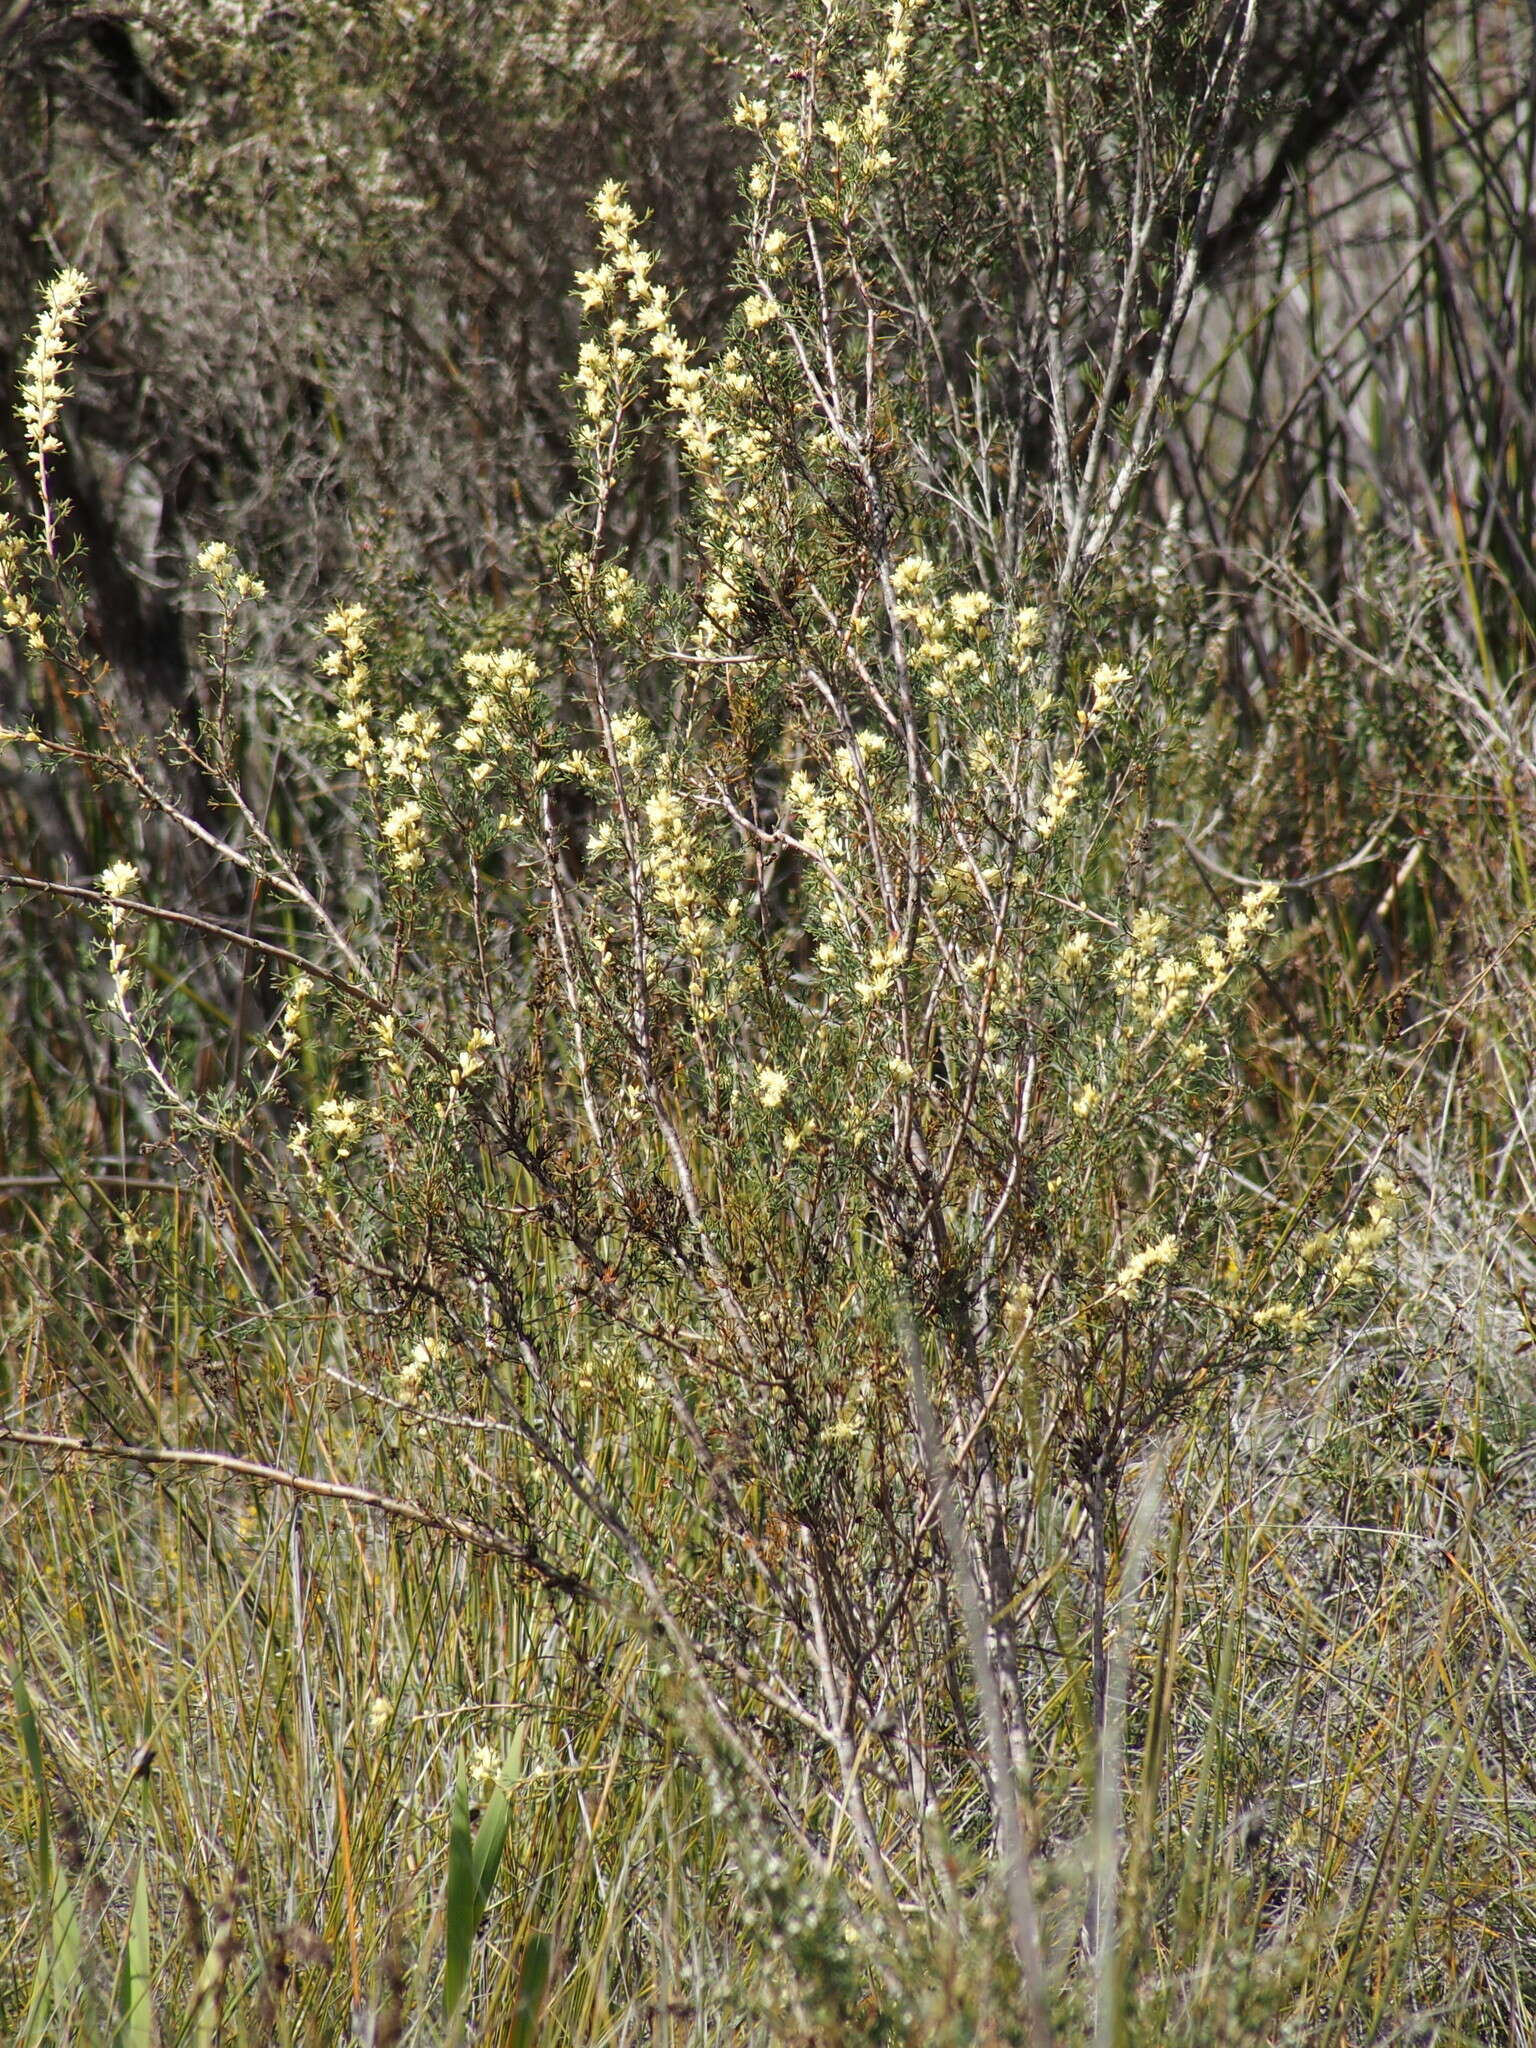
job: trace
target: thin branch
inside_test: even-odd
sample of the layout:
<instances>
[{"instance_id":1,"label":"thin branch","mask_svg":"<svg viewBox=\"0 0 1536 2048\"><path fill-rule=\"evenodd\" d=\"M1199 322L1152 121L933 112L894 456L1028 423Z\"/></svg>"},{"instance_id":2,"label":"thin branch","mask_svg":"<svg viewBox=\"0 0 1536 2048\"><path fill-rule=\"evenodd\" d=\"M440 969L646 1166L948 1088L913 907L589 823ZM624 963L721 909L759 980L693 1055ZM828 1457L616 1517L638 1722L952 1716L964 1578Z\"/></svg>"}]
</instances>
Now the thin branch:
<instances>
[{"instance_id":1,"label":"thin branch","mask_svg":"<svg viewBox=\"0 0 1536 2048\"><path fill-rule=\"evenodd\" d=\"M1052 2048L1053 2035L1032 1875L999 1686L989 1650L987 1623L954 1493L952 1469L943 1448L930 1397L921 1341L909 1313L899 1318L899 1336L908 1364L914 1406L928 1482L937 1499L947 1549L963 1615L970 1659L986 1728L989 1773L1014 1949L1023 1975L1030 2035L1035 2048Z\"/></svg>"},{"instance_id":2,"label":"thin branch","mask_svg":"<svg viewBox=\"0 0 1536 2048\"><path fill-rule=\"evenodd\" d=\"M290 1471L283 1467L222 1452L169 1445L136 1445L0 1426L0 1443L57 1455L99 1459L152 1467L189 1468L237 1478L299 1495L339 1501L443 1536L471 1550L510 1561L552 1591L574 1600L601 1600L590 1579L545 1560L536 1544L518 1542L485 1524L364 1487Z\"/></svg>"}]
</instances>

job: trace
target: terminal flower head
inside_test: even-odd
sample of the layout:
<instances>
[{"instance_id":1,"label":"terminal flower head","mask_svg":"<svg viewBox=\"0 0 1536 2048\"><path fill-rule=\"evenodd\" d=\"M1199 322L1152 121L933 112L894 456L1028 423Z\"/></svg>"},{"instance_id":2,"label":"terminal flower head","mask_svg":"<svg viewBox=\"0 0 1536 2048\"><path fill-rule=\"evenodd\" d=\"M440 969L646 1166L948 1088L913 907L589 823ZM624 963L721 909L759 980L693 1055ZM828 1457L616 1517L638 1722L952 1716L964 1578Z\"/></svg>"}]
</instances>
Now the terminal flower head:
<instances>
[{"instance_id":1,"label":"terminal flower head","mask_svg":"<svg viewBox=\"0 0 1536 2048\"><path fill-rule=\"evenodd\" d=\"M134 863L121 859L109 865L102 873L99 879L99 887L115 903L135 893L141 878L139 870Z\"/></svg>"},{"instance_id":2,"label":"terminal flower head","mask_svg":"<svg viewBox=\"0 0 1536 2048\"><path fill-rule=\"evenodd\" d=\"M777 1110L785 1100L789 1089L789 1078L779 1070L771 1067L762 1067L757 1070L755 1081L757 1095L763 1107L770 1111Z\"/></svg>"},{"instance_id":3,"label":"terminal flower head","mask_svg":"<svg viewBox=\"0 0 1536 2048\"><path fill-rule=\"evenodd\" d=\"M1170 1232L1154 1243L1135 1253L1118 1274L1109 1294L1110 1300L1130 1301L1152 1273L1173 1264L1180 1250L1180 1240Z\"/></svg>"}]
</instances>

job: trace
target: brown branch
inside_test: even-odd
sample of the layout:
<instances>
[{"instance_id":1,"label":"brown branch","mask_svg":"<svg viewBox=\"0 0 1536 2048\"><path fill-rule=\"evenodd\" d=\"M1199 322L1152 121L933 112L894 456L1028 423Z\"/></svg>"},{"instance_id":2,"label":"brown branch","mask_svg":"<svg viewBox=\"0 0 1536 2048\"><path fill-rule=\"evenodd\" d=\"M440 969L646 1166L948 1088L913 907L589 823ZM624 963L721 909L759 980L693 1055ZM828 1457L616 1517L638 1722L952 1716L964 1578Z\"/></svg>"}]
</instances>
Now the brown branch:
<instances>
[{"instance_id":1,"label":"brown branch","mask_svg":"<svg viewBox=\"0 0 1536 2048\"><path fill-rule=\"evenodd\" d=\"M304 1496L334 1500L442 1535L472 1551L508 1560L550 1590L573 1600L596 1600L600 1597L590 1580L545 1559L534 1542L518 1542L487 1525L368 1488L325 1479L222 1452L169 1445L137 1445L0 1426L0 1443L47 1453L110 1460L152 1467L178 1467L209 1471Z\"/></svg>"},{"instance_id":2,"label":"brown branch","mask_svg":"<svg viewBox=\"0 0 1536 2048\"><path fill-rule=\"evenodd\" d=\"M198 914L180 911L133 896L117 898L94 886L60 882L16 870L0 869L0 887L31 891L92 908L118 908L163 924L184 928L245 949L271 961L294 967L378 1016L394 1015L390 1002L322 963L251 931ZM441 1067L449 1064L449 1055L418 1023L406 1022L406 1033Z\"/></svg>"}]
</instances>

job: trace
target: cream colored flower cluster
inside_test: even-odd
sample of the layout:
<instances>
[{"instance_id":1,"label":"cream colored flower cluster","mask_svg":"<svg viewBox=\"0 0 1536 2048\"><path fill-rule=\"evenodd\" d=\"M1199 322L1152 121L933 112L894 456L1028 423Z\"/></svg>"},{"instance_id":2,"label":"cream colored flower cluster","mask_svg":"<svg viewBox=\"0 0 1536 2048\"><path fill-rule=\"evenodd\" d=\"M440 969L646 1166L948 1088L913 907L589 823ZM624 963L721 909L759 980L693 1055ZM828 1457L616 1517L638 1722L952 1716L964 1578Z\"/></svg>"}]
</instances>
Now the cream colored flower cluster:
<instances>
[{"instance_id":1,"label":"cream colored flower cluster","mask_svg":"<svg viewBox=\"0 0 1536 2048\"><path fill-rule=\"evenodd\" d=\"M584 315L603 317L602 335L589 337L581 346L577 379L587 417L584 437L595 442L602 427L615 428L640 387L644 361L635 343L647 341L650 355L665 375L668 400L677 416L680 442L696 468L708 468L720 427L707 413L703 397L705 374L671 320L671 303L668 291L651 277L656 258L636 240L637 218L619 182L610 179L600 190L592 208L604 253L598 266L578 274L577 284Z\"/></svg>"},{"instance_id":2,"label":"cream colored flower cluster","mask_svg":"<svg viewBox=\"0 0 1536 2048\"><path fill-rule=\"evenodd\" d=\"M531 716L543 707L537 666L532 656L522 650L503 648L490 651L472 651L464 656L460 667L472 693L465 717L453 741L453 750L466 761L468 782L478 791L488 783L498 764L516 757ZM509 813L501 819L504 829L515 827L516 818Z\"/></svg>"},{"instance_id":3,"label":"cream colored flower cluster","mask_svg":"<svg viewBox=\"0 0 1536 2048\"><path fill-rule=\"evenodd\" d=\"M610 562L602 566L598 580L598 595L607 625L616 632L623 629L631 620L641 600L641 591L628 567L622 563Z\"/></svg>"},{"instance_id":4,"label":"cream colored flower cluster","mask_svg":"<svg viewBox=\"0 0 1536 2048\"><path fill-rule=\"evenodd\" d=\"M112 863L100 876L99 885L102 891L115 905L136 893L141 878L139 869L134 863L124 860Z\"/></svg>"},{"instance_id":5,"label":"cream colored flower cluster","mask_svg":"<svg viewBox=\"0 0 1536 2048\"><path fill-rule=\"evenodd\" d=\"M1085 765L1079 753L1057 761L1053 765L1049 787L1035 827L1038 838L1043 842L1053 837L1080 795L1086 772Z\"/></svg>"},{"instance_id":6,"label":"cream colored flower cluster","mask_svg":"<svg viewBox=\"0 0 1536 2048\"><path fill-rule=\"evenodd\" d=\"M268 1046L269 1055L276 1060L284 1060L296 1050L300 1041L300 1030L316 985L313 977L300 970L291 977L286 990L284 1002Z\"/></svg>"},{"instance_id":7,"label":"cream colored flower cluster","mask_svg":"<svg viewBox=\"0 0 1536 2048\"><path fill-rule=\"evenodd\" d=\"M1034 827L1039 842L1050 842L1080 798L1086 779L1086 749L1117 705L1121 691L1131 676L1123 665L1100 663L1094 672L1080 710L1071 751L1053 761L1048 788ZM1022 660L1038 632L1037 613L1025 609L1016 615L1013 635L1016 659Z\"/></svg>"},{"instance_id":8,"label":"cream colored flower cluster","mask_svg":"<svg viewBox=\"0 0 1536 2048\"><path fill-rule=\"evenodd\" d=\"M455 751L470 758L468 773L471 784L477 788L482 787L494 770L496 753L494 729L498 716L498 707L493 696L486 692L477 692L470 701L464 721L453 741Z\"/></svg>"},{"instance_id":9,"label":"cream colored flower cluster","mask_svg":"<svg viewBox=\"0 0 1536 2048\"><path fill-rule=\"evenodd\" d=\"M649 362L661 375L677 445L705 502L719 514L702 550L706 564L694 641L697 652L709 653L735 638L742 620L742 592L747 585L751 525L764 510L763 487L772 469L773 441L760 422L732 423L731 408L752 386L738 351L728 351L716 365L704 366L674 325L668 293L651 275L655 259L636 242L636 217L619 184L609 181L592 206L602 242L602 262L578 277L583 313L604 325L583 344L578 380L588 418L585 437L599 459L599 486L617 447L616 431L643 386L645 361L635 344L646 341ZM613 565L571 564L573 578L613 631L621 629L631 617L638 592L627 572ZM747 301L748 324L761 324L773 311Z\"/></svg>"},{"instance_id":10,"label":"cream colored flower cluster","mask_svg":"<svg viewBox=\"0 0 1536 2048\"><path fill-rule=\"evenodd\" d=\"M1002 885L1004 878L1003 870L994 864L983 865L971 860L957 859L931 880L928 893L928 902L932 909L939 910L956 901L967 901L977 898L981 893L994 891ZM999 780L1011 780L1015 772L1014 764L1005 764L1000 771ZM974 771L983 755L974 744L968 757Z\"/></svg>"},{"instance_id":11,"label":"cream colored flower cluster","mask_svg":"<svg viewBox=\"0 0 1536 2048\"><path fill-rule=\"evenodd\" d=\"M922 681L930 702L966 704L986 694L996 680L991 664L997 654L991 626L996 604L983 591L961 590L942 600L935 592L936 572L932 559L919 552L906 556L891 572L894 615L911 636L907 651L914 675ZM1067 749L1051 763L1033 830L1038 844L1054 838L1082 795L1087 779L1087 746L1113 710L1130 673L1122 666L1101 663L1094 674ZM1017 800L1029 756L1037 760L1047 744L1042 736L1030 742L1022 732L1005 737L990 725L971 734L966 757L973 775L993 778L1010 799ZM1027 675L1043 629L1039 609L1025 605L1016 609L1004 645L1013 667ZM1051 707L1042 697L1033 706L1042 717Z\"/></svg>"},{"instance_id":12,"label":"cream colored flower cluster","mask_svg":"<svg viewBox=\"0 0 1536 2048\"><path fill-rule=\"evenodd\" d=\"M1093 957L1094 943L1092 935L1084 929L1077 929L1058 948L1055 964L1056 977L1060 982L1071 983L1086 971Z\"/></svg>"},{"instance_id":13,"label":"cream colored flower cluster","mask_svg":"<svg viewBox=\"0 0 1536 2048\"><path fill-rule=\"evenodd\" d=\"M646 901L657 920L657 929L687 969L683 982L693 1030L710 1034L730 1014L740 995L741 896L722 896L720 856L710 839L697 800L682 786L676 764L658 755L643 768L639 780L638 814L644 824L639 860Z\"/></svg>"},{"instance_id":14,"label":"cream colored flower cluster","mask_svg":"<svg viewBox=\"0 0 1536 2048\"><path fill-rule=\"evenodd\" d=\"M488 1054L494 1049L496 1042L493 1034L481 1028L476 1028L470 1034L457 1056L450 1076L450 1088L455 1091L460 1090L486 1067Z\"/></svg>"},{"instance_id":15,"label":"cream colored flower cluster","mask_svg":"<svg viewBox=\"0 0 1536 2048\"><path fill-rule=\"evenodd\" d=\"M862 75L863 97L855 109L829 115L821 122L820 135L832 151L837 175L864 184L890 170L894 159L888 145L895 107L908 74L913 32L918 9L913 0L891 0L883 46ZM768 101L744 94L736 101L734 120L766 139L770 159L755 166L748 187L754 199L767 196L775 171L799 169L805 152L801 127L796 121L782 120L772 127Z\"/></svg>"},{"instance_id":16,"label":"cream colored flower cluster","mask_svg":"<svg viewBox=\"0 0 1536 2048\"><path fill-rule=\"evenodd\" d=\"M434 715L414 709L409 709L398 715L391 730L384 735L380 749L382 773L390 781L404 784L417 793L424 787L432 762L435 745L441 734L440 722Z\"/></svg>"},{"instance_id":17,"label":"cream colored flower cluster","mask_svg":"<svg viewBox=\"0 0 1536 2048\"><path fill-rule=\"evenodd\" d=\"M379 1058L386 1072L396 1079L405 1078L405 1068L399 1052L399 1029L397 1020L391 1012L374 1016L370 1027L375 1041Z\"/></svg>"},{"instance_id":18,"label":"cream colored flower cluster","mask_svg":"<svg viewBox=\"0 0 1536 2048\"><path fill-rule=\"evenodd\" d=\"M668 295L650 276L655 258L635 242L636 217L617 181L609 180L600 190L591 210L599 228L604 257L596 267L578 273L576 282L584 314L605 316L601 337L591 336L582 343L576 380L587 417L582 433L590 440L596 438L601 427L616 425L637 387L643 359L633 342L666 326L668 319Z\"/></svg>"},{"instance_id":19,"label":"cream colored flower cluster","mask_svg":"<svg viewBox=\"0 0 1536 2048\"><path fill-rule=\"evenodd\" d=\"M448 1073L446 1088L435 1106L438 1119L445 1121L461 1109L469 1083L486 1070L489 1058L496 1045L495 1035L481 1027L473 1029L454 1059Z\"/></svg>"},{"instance_id":20,"label":"cream colored flower cluster","mask_svg":"<svg viewBox=\"0 0 1536 2048\"><path fill-rule=\"evenodd\" d=\"M854 992L861 1003L873 1006L889 995L893 987L897 968L901 965L906 950L900 934L891 936L883 945L874 945L868 953L864 973L854 982Z\"/></svg>"},{"instance_id":21,"label":"cream colored flower cluster","mask_svg":"<svg viewBox=\"0 0 1536 2048\"><path fill-rule=\"evenodd\" d=\"M1404 1202L1401 1190L1391 1176L1379 1173L1373 1179L1364 1219L1345 1233L1340 1250L1330 1269L1329 1278L1339 1288L1355 1284L1368 1272L1376 1254L1395 1236Z\"/></svg>"},{"instance_id":22,"label":"cream colored flower cluster","mask_svg":"<svg viewBox=\"0 0 1536 2048\"><path fill-rule=\"evenodd\" d=\"M55 513L49 490L48 457L63 448L56 432L66 394L64 375L73 346L72 333L82 315L84 301L91 288L90 280L80 270L67 266L44 286L43 307L20 377L21 401L17 411L27 440L43 512L45 545L50 557L56 548Z\"/></svg>"},{"instance_id":23,"label":"cream colored flower cluster","mask_svg":"<svg viewBox=\"0 0 1536 2048\"><path fill-rule=\"evenodd\" d=\"M1135 1253L1120 1269L1107 1297L1114 1302L1129 1302L1143 1289L1151 1277L1173 1266L1181 1249L1179 1237L1169 1232Z\"/></svg>"},{"instance_id":24,"label":"cream colored flower cluster","mask_svg":"<svg viewBox=\"0 0 1536 2048\"><path fill-rule=\"evenodd\" d=\"M882 61L864 71L865 98L856 120L857 133L866 153L866 170L872 173L890 169L893 159L885 143L891 125L892 107L906 78L911 47L912 28L916 10L909 0L892 0Z\"/></svg>"},{"instance_id":25,"label":"cream colored flower cluster","mask_svg":"<svg viewBox=\"0 0 1536 2048\"><path fill-rule=\"evenodd\" d=\"M387 728L378 725L378 709L371 695L372 676L367 644L368 617L363 607L355 604L334 609L325 622L325 633L336 643L323 659L321 670L335 682L339 701L334 723L343 740L345 764L359 772L370 791L389 794L390 802L380 821L381 840L395 873L406 876L423 866L426 843L425 811L421 798L432 776L442 724L434 714L412 707L398 714Z\"/></svg>"},{"instance_id":26,"label":"cream colored flower cluster","mask_svg":"<svg viewBox=\"0 0 1536 2048\"><path fill-rule=\"evenodd\" d=\"M757 1069L755 1077L755 1086L757 1097L763 1108L771 1113L780 1109L789 1093L791 1084L788 1076L782 1070L769 1066L764 1066Z\"/></svg>"},{"instance_id":27,"label":"cream colored flower cluster","mask_svg":"<svg viewBox=\"0 0 1536 2048\"><path fill-rule=\"evenodd\" d=\"M483 1804L490 1799L501 1779L505 1766L501 1753L489 1745L481 1743L470 1755L466 1771L469 1786L477 1802Z\"/></svg>"},{"instance_id":28,"label":"cream colored flower cluster","mask_svg":"<svg viewBox=\"0 0 1536 2048\"><path fill-rule=\"evenodd\" d=\"M428 780L442 726L436 717L413 708L399 714L380 742L378 753L381 778L395 788L396 799L381 821L381 835L395 870L401 875L413 874L424 864L426 839L425 816L421 797Z\"/></svg>"},{"instance_id":29,"label":"cream colored flower cluster","mask_svg":"<svg viewBox=\"0 0 1536 2048\"><path fill-rule=\"evenodd\" d=\"M1251 1317L1252 1326L1261 1333L1275 1335L1294 1342L1307 1335L1312 1329L1314 1320L1310 1312L1302 1306L1286 1301L1273 1301L1257 1309Z\"/></svg>"},{"instance_id":30,"label":"cream colored flower cluster","mask_svg":"<svg viewBox=\"0 0 1536 2048\"><path fill-rule=\"evenodd\" d=\"M446 1348L440 1339L428 1337L416 1341L406 1359L394 1375L393 1396L402 1406L411 1407L418 1405L424 1391L441 1366L446 1356Z\"/></svg>"},{"instance_id":31,"label":"cream colored flower cluster","mask_svg":"<svg viewBox=\"0 0 1536 2048\"><path fill-rule=\"evenodd\" d=\"M395 870L402 875L408 875L420 869L425 859L425 833L423 807L415 797L409 797L395 803L384 816L380 829L383 843Z\"/></svg>"},{"instance_id":32,"label":"cream colored flower cluster","mask_svg":"<svg viewBox=\"0 0 1536 2048\"><path fill-rule=\"evenodd\" d=\"M1223 935L1202 934L1192 957L1164 948L1169 924L1164 914L1142 910L1134 918L1129 941L1110 966L1112 985L1126 999L1130 1015L1121 1031L1128 1037L1138 1028L1149 1036L1166 1031L1209 1005L1253 952L1268 926L1279 893L1276 884L1267 882L1251 889L1227 917Z\"/></svg>"},{"instance_id":33,"label":"cream colored flower cluster","mask_svg":"<svg viewBox=\"0 0 1536 2048\"><path fill-rule=\"evenodd\" d=\"M621 713L611 721L611 735L616 757L621 767L631 772L639 771L656 756L655 736L648 720L638 711L632 709Z\"/></svg>"},{"instance_id":34,"label":"cream colored flower cluster","mask_svg":"<svg viewBox=\"0 0 1536 2048\"><path fill-rule=\"evenodd\" d=\"M230 547L224 541L213 541L203 545L196 558L196 567L205 576L226 609L244 600L258 600L266 596L266 586L261 580L243 571Z\"/></svg>"},{"instance_id":35,"label":"cream colored flower cluster","mask_svg":"<svg viewBox=\"0 0 1536 2048\"><path fill-rule=\"evenodd\" d=\"M848 790L844 787L819 785L805 769L795 769L791 775L786 789L788 822L797 841L811 854L829 862L840 862L846 857L847 847L844 824L848 808Z\"/></svg>"},{"instance_id":36,"label":"cream colored flower cluster","mask_svg":"<svg viewBox=\"0 0 1536 2048\"><path fill-rule=\"evenodd\" d=\"M871 817L878 827L884 813L877 768L886 743L882 735L868 731L858 736L859 761L848 746L838 749L820 780L801 767L788 778L782 828L786 841L808 856L800 885L807 924L823 933L815 957L824 975L824 999L835 1004L839 988L867 1007L891 991L901 955L900 941L891 953L884 910L868 901L863 857Z\"/></svg>"},{"instance_id":37,"label":"cream colored flower cluster","mask_svg":"<svg viewBox=\"0 0 1536 2048\"><path fill-rule=\"evenodd\" d=\"M19 528L10 515L0 512L0 624L23 639L31 652L40 654L48 651L43 618L32 597L26 573L26 543Z\"/></svg>"},{"instance_id":38,"label":"cream colored flower cluster","mask_svg":"<svg viewBox=\"0 0 1536 2048\"><path fill-rule=\"evenodd\" d=\"M648 842L643 864L650 887L650 898L657 906L678 920L681 927L690 921L699 901L696 851L688 811L676 790L663 784L644 800L644 813L648 829Z\"/></svg>"},{"instance_id":39,"label":"cream colored flower cluster","mask_svg":"<svg viewBox=\"0 0 1536 2048\"><path fill-rule=\"evenodd\" d=\"M879 768L888 748L886 736L877 730L866 730L857 734L853 742L839 747L833 753L830 764L830 781L842 790L845 802L850 806L866 797L878 807Z\"/></svg>"},{"instance_id":40,"label":"cream colored flower cluster","mask_svg":"<svg viewBox=\"0 0 1536 2048\"><path fill-rule=\"evenodd\" d=\"M914 552L897 564L890 573L895 615L912 637L907 654L915 674L923 680L929 699L939 702L954 696L972 695L991 680L983 651L983 636L992 608L992 600L980 591L958 591L944 601L935 596L936 567L928 556Z\"/></svg>"},{"instance_id":41,"label":"cream colored flower cluster","mask_svg":"<svg viewBox=\"0 0 1536 2048\"><path fill-rule=\"evenodd\" d=\"M1378 1171L1371 1179L1361 1219L1342 1233L1326 1228L1305 1241L1296 1256L1298 1280L1306 1281L1308 1273L1323 1269L1318 1287L1320 1297L1357 1286L1372 1275L1377 1255L1396 1237L1405 1203L1404 1191L1390 1174ZM1316 1326L1316 1309L1278 1298L1253 1311L1249 1319L1254 1329L1297 1343Z\"/></svg>"},{"instance_id":42,"label":"cream colored flower cluster","mask_svg":"<svg viewBox=\"0 0 1536 2048\"><path fill-rule=\"evenodd\" d=\"M138 893L141 876L136 864L120 859L109 865L99 877L99 886L108 900L109 968L116 1005L124 1019L132 1023L129 1001L131 986L124 930L127 900Z\"/></svg>"},{"instance_id":43,"label":"cream colored flower cluster","mask_svg":"<svg viewBox=\"0 0 1536 2048\"><path fill-rule=\"evenodd\" d=\"M324 632L337 643L322 660L322 671L336 682L340 703L335 722L345 744L345 765L360 772L370 787L378 778L375 741L371 723L376 709L369 695L371 674L366 642L367 613L359 604L336 608L325 621Z\"/></svg>"},{"instance_id":44,"label":"cream colored flower cluster","mask_svg":"<svg viewBox=\"0 0 1536 2048\"><path fill-rule=\"evenodd\" d=\"M346 1150L360 1138L365 1111L362 1104L353 1097L333 1097L323 1099L316 1109L316 1121L338 1149L338 1156L346 1156Z\"/></svg>"},{"instance_id":45,"label":"cream colored flower cluster","mask_svg":"<svg viewBox=\"0 0 1536 2048\"><path fill-rule=\"evenodd\" d=\"M366 1105L355 1097L331 1095L320 1101L315 1108L313 1124L297 1121L289 1131L287 1140L290 1151L312 1178L319 1178L320 1169L311 1149L316 1132L328 1143L332 1156L338 1163L346 1160L363 1135L369 1113Z\"/></svg>"}]
</instances>

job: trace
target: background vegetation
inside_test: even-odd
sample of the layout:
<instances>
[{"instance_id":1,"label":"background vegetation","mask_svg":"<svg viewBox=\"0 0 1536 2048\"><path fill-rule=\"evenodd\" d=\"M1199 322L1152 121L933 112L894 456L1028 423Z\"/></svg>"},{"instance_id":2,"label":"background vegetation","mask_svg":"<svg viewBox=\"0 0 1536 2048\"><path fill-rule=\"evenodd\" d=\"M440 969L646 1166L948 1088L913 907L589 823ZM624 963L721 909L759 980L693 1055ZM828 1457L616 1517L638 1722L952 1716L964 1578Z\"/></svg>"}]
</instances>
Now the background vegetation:
<instances>
[{"instance_id":1,"label":"background vegetation","mask_svg":"<svg viewBox=\"0 0 1536 2048\"><path fill-rule=\"evenodd\" d=\"M1532 1051L1532 32L1529 11L1486 3L740 8L169 0L131 9L18 0L0 12L0 375L36 398L39 292L68 264L92 279L54 433L5 406L0 1133L4 1624L12 1765L0 1791L0 2011L19 2040L1523 2041L1536 2008Z\"/></svg>"}]
</instances>

